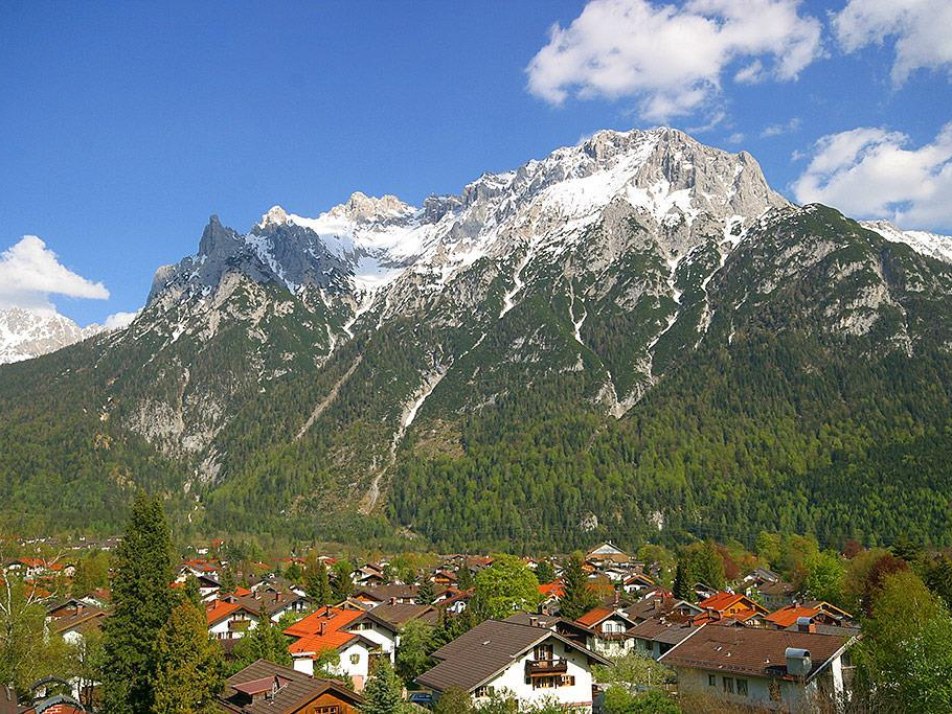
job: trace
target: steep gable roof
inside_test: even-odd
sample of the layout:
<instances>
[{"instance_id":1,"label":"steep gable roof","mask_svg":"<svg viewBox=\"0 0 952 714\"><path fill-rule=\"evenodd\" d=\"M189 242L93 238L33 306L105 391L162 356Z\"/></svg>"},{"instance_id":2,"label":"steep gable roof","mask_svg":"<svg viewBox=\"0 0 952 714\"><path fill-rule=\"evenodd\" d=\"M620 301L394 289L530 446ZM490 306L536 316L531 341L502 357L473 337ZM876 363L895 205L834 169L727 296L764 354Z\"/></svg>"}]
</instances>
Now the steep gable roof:
<instances>
[{"instance_id":1,"label":"steep gable roof","mask_svg":"<svg viewBox=\"0 0 952 714\"><path fill-rule=\"evenodd\" d=\"M218 705L224 711L248 714L291 714L321 695L329 692L347 704L358 706L364 701L360 696L331 680L314 678L289 668L262 660L258 660L226 680L225 690L219 698ZM254 685L277 680L281 685L272 697L249 703L247 692L249 684ZM250 688L257 690L257 685Z\"/></svg>"},{"instance_id":2,"label":"steep gable roof","mask_svg":"<svg viewBox=\"0 0 952 714\"><path fill-rule=\"evenodd\" d=\"M458 687L469 692L482 685L510 665L536 645L550 639L554 639L584 654L594 663L607 664L607 660L549 629L503 621L487 620L433 653L433 657L440 661L437 665L416 679L419 684L442 692L451 687Z\"/></svg>"}]
</instances>

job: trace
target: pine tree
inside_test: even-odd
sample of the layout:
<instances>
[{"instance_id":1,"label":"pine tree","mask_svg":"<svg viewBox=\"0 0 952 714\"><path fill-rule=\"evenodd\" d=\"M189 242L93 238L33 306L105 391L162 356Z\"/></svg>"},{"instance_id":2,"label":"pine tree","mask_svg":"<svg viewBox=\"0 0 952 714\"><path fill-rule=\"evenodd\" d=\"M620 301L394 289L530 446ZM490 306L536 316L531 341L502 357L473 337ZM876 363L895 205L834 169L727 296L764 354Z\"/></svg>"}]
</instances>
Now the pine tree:
<instances>
[{"instance_id":1,"label":"pine tree","mask_svg":"<svg viewBox=\"0 0 952 714\"><path fill-rule=\"evenodd\" d=\"M691 578L690 565L687 559L683 557L678 559L672 591L675 597L689 601L694 601L696 598L693 588L693 581L697 579Z\"/></svg>"},{"instance_id":2,"label":"pine tree","mask_svg":"<svg viewBox=\"0 0 952 714\"><path fill-rule=\"evenodd\" d=\"M472 571L469 568L465 563L458 571L457 587L461 590L465 591L474 587L474 583Z\"/></svg>"},{"instance_id":3,"label":"pine tree","mask_svg":"<svg viewBox=\"0 0 952 714\"><path fill-rule=\"evenodd\" d=\"M113 714L138 714L151 711L154 701L152 680L157 669L156 643L158 634L168 619L172 608L171 569L172 557L170 535L161 502L141 494L134 501L128 526L115 554L112 584L113 615L104 621L104 660L102 671L103 710Z\"/></svg>"},{"instance_id":4,"label":"pine tree","mask_svg":"<svg viewBox=\"0 0 952 714\"><path fill-rule=\"evenodd\" d=\"M208 633L204 612L187 599L173 609L166 624L159 632L156 644L157 666L154 681L154 704L151 710L152 714L202 714L215 711L214 698L224 685L222 651L217 643L211 639Z\"/></svg>"},{"instance_id":5,"label":"pine tree","mask_svg":"<svg viewBox=\"0 0 952 714\"><path fill-rule=\"evenodd\" d=\"M535 572L538 580L540 584L547 584L553 582L556 577L555 571L549 559L545 558L539 562Z\"/></svg>"},{"instance_id":6,"label":"pine tree","mask_svg":"<svg viewBox=\"0 0 952 714\"><path fill-rule=\"evenodd\" d=\"M429 579L424 579L419 587L417 595L420 604L428 605L432 604L435 598L435 594L433 584Z\"/></svg>"},{"instance_id":7,"label":"pine tree","mask_svg":"<svg viewBox=\"0 0 952 714\"><path fill-rule=\"evenodd\" d=\"M588 579L583 569L584 559L580 551L571 555L563 570L564 594L560 600L560 616L570 620L576 619L596 606L596 599L588 585Z\"/></svg>"},{"instance_id":8,"label":"pine tree","mask_svg":"<svg viewBox=\"0 0 952 714\"><path fill-rule=\"evenodd\" d=\"M333 596L326 564L322 560L318 560L313 564L308 566L305 576L305 590L311 602L311 604L318 607L330 604Z\"/></svg>"},{"instance_id":9,"label":"pine tree","mask_svg":"<svg viewBox=\"0 0 952 714\"><path fill-rule=\"evenodd\" d=\"M365 702L360 710L362 714L399 714L403 708L402 699L402 685L394 670L388 658L380 658L377 663L363 693Z\"/></svg>"}]
</instances>

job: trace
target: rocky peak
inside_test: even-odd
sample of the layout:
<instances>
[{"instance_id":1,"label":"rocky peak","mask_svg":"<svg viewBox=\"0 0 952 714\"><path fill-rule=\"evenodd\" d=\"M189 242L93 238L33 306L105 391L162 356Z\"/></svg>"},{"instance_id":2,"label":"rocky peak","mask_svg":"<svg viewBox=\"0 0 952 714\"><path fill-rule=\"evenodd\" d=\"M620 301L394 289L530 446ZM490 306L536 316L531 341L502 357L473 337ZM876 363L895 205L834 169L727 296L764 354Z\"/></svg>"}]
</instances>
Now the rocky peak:
<instances>
[{"instance_id":1,"label":"rocky peak","mask_svg":"<svg viewBox=\"0 0 952 714\"><path fill-rule=\"evenodd\" d=\"M240 236L232 229L224 227L221 223L217 215L212 215L202 234L199 246L199 255L212 255L229 252L233 249L233 245L240 240Z\"/></svg>"},{"instance_id":2,"label":"rocky peak","mask_svg":"<svg viewBox=\"0 0 952 714\"><path fill-rule=\"evenodd\" d=\"M406 219L414 214L414 209L395 196L387 194L381 197L371 197L358 191L351 194L347 202L331 209L330 215L341 218L346 218L360 224L369 223L391 223Z\"/></svg>"}]
</instances>

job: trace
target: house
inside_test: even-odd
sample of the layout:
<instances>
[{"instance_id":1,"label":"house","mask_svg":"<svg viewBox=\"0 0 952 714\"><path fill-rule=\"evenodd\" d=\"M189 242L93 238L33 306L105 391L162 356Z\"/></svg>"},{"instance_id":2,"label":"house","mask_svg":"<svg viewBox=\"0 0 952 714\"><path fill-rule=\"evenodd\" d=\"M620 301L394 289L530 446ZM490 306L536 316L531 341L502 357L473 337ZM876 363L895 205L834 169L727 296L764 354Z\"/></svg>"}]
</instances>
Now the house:
<instances>
[{"instance_id":1,"label":"house","mask_svg":"<svg viewBox=\"0 0 952 714\"><path fill-rule=\"evenodd\" d=\"M522 708L548 700L583 711L592 711L592 664L609 664L603 657L545 627L492 620L487 620L438 650L432 655L438 664L415 679L421 686L433 690L436 697L451 687L457 687L469 693L477 705L495 693L509 693L517 699Z\"/></svg>"},{"instance_id":2,"label":"house","mask_svg":"<svg viewBox=\"0 0 952 714\"><path fill-rule=\"evenodd\" d=\"M796 589L794 585L779 578L779 575L776 580L760 580L756 579L746 584L745 593L749 596L757 596L769 610L774 610L792 604L796 596Z\"/></svg>"},{"instance_id":3,"label":"house","mask_svg":"<svg viewBox=\"0 0 952 714\"><path fill-rule=\"evenodd\" d=\"M216 639L221 640L239 639L249 630L257 626L260 615L258 611L239 602L234 597L228 600L218 599L206 603L206 617L209 634Z\"/></svg>"},{"instance_id":4,"label":"house","mask_svg":"<svg viewBox=\"0 0 952 714\"><path fill-rule=\"evenodd\" d=\"M630 651L634 644L633 640L627 635L627 631L637 623L622 610L616 607L596 607L575 620L577 624L589 629L592 633L589 643L590 648L602 655L609 657L622 656Z\"/></svg>"},{"instance_id":5,"label":"house","mask_svg":"<svg viewBox=\"0 0 952 714\"><path fill-rule=\"evenodd\" d=\"M662 616L657 618L645 620L630 628L626 633L633 643L632 651L658 660L666 653L692 635L699 628L692 623L682 620L670 620Z\"/></svg>"},{"instance_id":6,"label":"house","mask_svg":"<svg viewBox=\"0 0 952 714\"><path fill-rule=\"evenodd\" d=\"M850 689L853 669L847 651L857 638L849 636L742 627L724 627L705 625L663 655L658 661L676 670L681 697L709 699L708 708L713 711L730 705L747 707L756 711L826 711L846 696Z\"/></svg>"},{"instance_id":7,"label":"house","mask_svg":"<svg viewBox=\"0 0 952 714\"><path fill-rule=\"evenodd\" d=\"M849 613L843 610L823 601L813 601L800 604L795 603L776 610L765 617L766 625L781 629L788 629L805 621L811 624L820 624L838 626L851 623L853 618Z\"/></svg>"},{"instance_id":8,"label":"house","mask_svg":"<svg viewBox=\"0 0 952 714\"><path fill-rule=\"evenodd\" d=\"M77 644L83 641L87 633L101 628L107 613L102 609L75 598L70 598L65 601L47 607L46 626L48 631L59 635L70 644Z\"/></svg>"},{"instance_id":9,"label":"house","mask_svg":"<svg viewBox=\"0 0 952 714\"><path fill-rule=\"evenodd\" d=\"M291 669L262 660L258 660L229 678L222 693L216 701L217 711L238 714L344 714L358 714L363 698L333 680L314 678Z\"/></svg>"},{"instance_id":10,"label":"house","mask_svg":"<svg viewBox=\"0 0 952 714\"><path fill-rule=\"evenodd\" d=\"M695 624L702 624L708 622L731 620L743 624L762 624L769 611L764 607L746 595L727 592L719 592L697 604L705 612L694 619Z\"/></svg>"},{"instance_id":11,"label":"house","mask_svg":"<svg viewBox=\"0 0 952 714\"><path fill-rule=\"evenodd\" d=\"M614 565L628 565L631 561L631 557L609 541L601 544L591 549L585 556L585 562L589 563L598 568L607 567Z\"/></svg>"},{"instance_id":12,"label":"house","mask_svg":"<svg viewBox=\"0 0 952 714\"><path fill-rule=\"evenodd\" d=\"M451 615L460 615L468 606L475 593L475 588L470 589L457 591L453 594L443 599L439 599L435 602L442 610Z\"/></svg>"},{"instance_id":13,"label":"house","mask_svg":"<svg viewBox=\"0 0 952 714\"><path fill-rule=\"evenodd\" d=\"M589 639L594 635L591 630L570 620L557 616L550 616L542 614L533 614L520 612L512 615L504 620L506 622L539 627L550 629L581 646L587 647Z\"/></svg>"},{"instance_id":14,"label":"house","mask_svg":"<svg viewBox=\"0 0 952 714\"><path fill-rule=\"evenodd\" d=\"M353 595L354 598L375 605L390 601L415 604L419 602L418 593L419 589L417 585L395 584L389 584L358 588Z\"/></svg>"},{"instance_id":15,"label":"house","mask_svg":"<svg viewBox=\"0 0 952 714\"><path fill-rule=\"evenodd\" d=\"M393 662L399 635L396 627L374 615L372 611L353 610L326 606L288 627L283 634L296 639L288 648L295 670L312 676L321 660L331 654L333 661L327 664L328 670L336 676L349 677L357 691L362 691L376 658L387 657Z\"/></svg>"},{"instance_id":16,"label":"house","mask_svg":"<svg viewBox=\"0 0 952 714\"><path fill-rule=\"evenodd\" d=\"M434 627L439 621L439 611L436 607L429 605L402 603L393 601L378 605L368 612L375 618L381 620L392 625L395 631L400 631L409 621L420 620Z\"/></svg>"},{"instance_id":17,"label":"house","mask_svg":"<svg viewBox=\"0 0 952 714\"><path fill-rule=\"evenodd\" d=\"M675 598L669 593L662 592L657 594L646 597L625 609L626 615L636 623L661 617L665 617L672 621L676 620L685 621L703 613L702 609L693 603Z\"/></svg>"},{"instance_id":18,"label":"house","mask_svg":"<svg viewBox=\"0 0 952 714\"><path fill-rule=\"evenodd\" d=\"M622 580L622 590L629 595L634 594L639 594L644 593L655 587L654 581L649 577L642 573L635 573L629 575Z\"/></svg>"},{"instance_id":19,"label":"house","mask_svg":"<svg viewBox=\"0 0 952 714\"><path fill-rule=\"evenodd\" d=\"M562 580L556 580L550 583L540 584L538 588L540 595L542 599L538 607L539 612L548 615L552 615L557 614L560 608L561 597L564 597L564 584Z\"/></svg>"}]
</instances>

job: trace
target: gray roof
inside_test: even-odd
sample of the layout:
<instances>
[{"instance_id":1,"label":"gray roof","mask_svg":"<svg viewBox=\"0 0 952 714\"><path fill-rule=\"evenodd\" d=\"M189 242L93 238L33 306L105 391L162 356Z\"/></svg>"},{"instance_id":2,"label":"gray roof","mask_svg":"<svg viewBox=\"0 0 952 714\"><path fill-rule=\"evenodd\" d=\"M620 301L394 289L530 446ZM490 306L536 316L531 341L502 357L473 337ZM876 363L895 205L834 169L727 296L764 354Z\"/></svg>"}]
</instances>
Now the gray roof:
<instances>
[{"instance_id":1,"label":"gray roof","mask_svg":"<svg viewBox=\"0 0 952 714\"><path fill-rule=\"evenodd\" d=\"M315 698L326 692L330 691L343 701L353 705L360 705L363 699L340 684L331 680L313 678L303 673L263 660L258 660L226 680L225 690L218 699L219 709L226 712L239 712L243 714L280 714L294 712ZM275 695L272 699L261 699L253 703L244 703L248 700L234 688L238 685L276 676L288 682Z\"/></svg>"},{"instance_id":2,"label":"gray roof","mask_svg":"<svg viewBox=\"0 0 952 714\"><path fill-rule=\"evenodd\" d=\"M434 667L418 677L416 681L424 686L441 692L453 686L470 692L483 684L510 665L534 646L549 639L556 640L586 655L591 663L610 664L604 658L548 629L540 627L493 620L487 620L438 650L432 656L441 662Z\"/></svg>"},{"instance_id":3,"label":"gray roof","mask_svg":"<svg viewBox=\"0 0 952 714\"><path fill-rule=\"evenodd\" d=\"M666 644L677 645L699 628L688 623L671 622L663 618L656 618L644 621L629 629L626 634L632 637L644 640L648 640Z\"/></svg>"}]
</instances>

